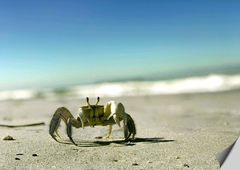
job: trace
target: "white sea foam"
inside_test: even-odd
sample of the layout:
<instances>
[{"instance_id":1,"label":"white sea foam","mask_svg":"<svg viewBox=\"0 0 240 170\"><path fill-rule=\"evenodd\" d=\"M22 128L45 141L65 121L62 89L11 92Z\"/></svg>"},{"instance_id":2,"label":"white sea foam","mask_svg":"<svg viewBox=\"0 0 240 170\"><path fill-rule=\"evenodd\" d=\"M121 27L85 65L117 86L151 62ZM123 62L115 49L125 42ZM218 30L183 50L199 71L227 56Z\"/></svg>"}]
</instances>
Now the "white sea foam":
<instances>
[{"instance_id":1,"label":"white sea foam","mask_svg":"<svg viewBox=\"0 0 240 170\"><path fill-rule=\"evenodd\" d=\"M171 94L191 93L202 92L215 92L220 91L231 90L240 88L240 74L236 75L211 75L200 77L191 77L179 79L167 80L145 81L131 81L123 82L101 83L97 84L83 85L75 86L60 90L60 91L53 88L51 89L23 89L8 91L0 91L0 100L7 100L30 99L40 97L52 98L56 98L63 95L77 97L77 98L94 97L98 96L103 97L109 97L132 96L152 95Z\"/></svg>"},{"instance_id":2,"label":"white sea foam","mask_svg":"<svg viewBox=\"0 0 240 170\"><path fill-rule=\"evenodd\" d=\"M0 100L4 100L13 99L17 100L22 99L29 99L34 97L34 93L32 92L35 92L31 89L18 89L20 90L4 91L0 91Z\"/></svg>"},{"instance_id":3,"label":"white sea foam","mask_svg":"<svg viewBox=\"0 0 240 170\"><path fill-rule=\"evenodd\" d=\"M79 97L92 96L103 96L114 97L125 96L148 95L171 94L189 93L202 92L215 92L219 91L230 90L240 88L240 75L231 76L223 75L211 75L204 77L192 77L180 79L171 80L147 81L131 81L127 82L105 83L92 85L80 86L75 89L78 93Z\"/></svg>"}]
</instances>

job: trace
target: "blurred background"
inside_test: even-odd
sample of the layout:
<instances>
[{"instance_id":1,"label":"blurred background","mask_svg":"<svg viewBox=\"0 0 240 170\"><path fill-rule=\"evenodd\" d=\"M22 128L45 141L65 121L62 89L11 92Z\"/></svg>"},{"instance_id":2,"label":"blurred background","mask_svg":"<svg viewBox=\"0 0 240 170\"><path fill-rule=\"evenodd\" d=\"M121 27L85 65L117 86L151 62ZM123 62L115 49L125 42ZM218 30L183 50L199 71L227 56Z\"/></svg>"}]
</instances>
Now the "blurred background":
<instances>
[{"instance_id":1,"label":"blurred background","mask_svg":"<svg viewBox=\"0 0 240 170\"><path fill-rule=\"evenodd\" d=\"M211 92L236 89L240 89L240 21L240 1L179 1L175 0L165 1L146 1L140 0L134 1L96 1L92 0L68 1L59 0L55 1L32 1L28 0L16 1L9 0L0 2L0 100L7 100L41 98L53 98L64 95L70 97L84 98L88 96L108 96L113 97L131 95L148 95L173 94L199 92Z\"/></svg>"}]
</instances>

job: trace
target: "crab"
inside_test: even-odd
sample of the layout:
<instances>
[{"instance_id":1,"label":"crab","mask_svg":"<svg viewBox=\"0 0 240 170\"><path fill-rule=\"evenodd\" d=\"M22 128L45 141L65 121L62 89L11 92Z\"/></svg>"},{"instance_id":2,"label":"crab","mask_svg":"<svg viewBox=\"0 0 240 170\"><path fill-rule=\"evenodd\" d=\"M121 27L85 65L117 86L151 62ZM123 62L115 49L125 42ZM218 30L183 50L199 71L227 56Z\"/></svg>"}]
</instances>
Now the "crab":
<instances>
[{"instance_id":1,"label":"crab","mask_svg":"<svg viewBox=\"0 0 240 170\"><path fill-rule=\"evenodd\" d=\"M118 103L114 101L110 101L106 103L105 107L102 105L98 105L100 98L98 97L95 105L91 105L89 102L89 98L87 96L86 100L88 105L86 106L80 106L78 110L78 116L76 120L71 113L67 108L63 107L59 107L55 112L50 122L49 133L52 137L52 138L58 142L59 142L56 137L60 137L57 131L61 121L61 120L65 121L67 134L71 142L75 145L76 145L72 138L72 127L79 128L83 128L88 126L92 127L97 126L109 126L109 130L108 134L106 137L108 139L112 131L112 127L114 124L118 124L121 128L120 121L123 121L124 135L124 140L126 141L130 138L131 134L133 140L136 134L136 127L134 121L130 115L125 112L125 109L122 103Z\"/></svg>"}]
</instances>

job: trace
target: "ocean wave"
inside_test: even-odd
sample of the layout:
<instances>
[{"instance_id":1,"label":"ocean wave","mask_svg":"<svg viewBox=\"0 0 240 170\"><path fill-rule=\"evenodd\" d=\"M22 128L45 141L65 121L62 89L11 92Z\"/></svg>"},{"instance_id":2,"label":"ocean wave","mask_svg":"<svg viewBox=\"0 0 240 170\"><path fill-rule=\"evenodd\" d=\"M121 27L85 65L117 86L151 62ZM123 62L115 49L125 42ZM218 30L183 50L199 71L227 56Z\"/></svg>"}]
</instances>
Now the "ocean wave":
<instances>
[{"instance_id":1,"label":"ocean wave","mask_svg":"<svg viewBox=\"0 0 240 170\"><path fill-rule=\"evenodd\" d=\"M85 85L73 86L65 88L57 88L35 89L23 89L7 91L0 91L0 100L17 100L39 98L48 98L52 99L57 98L64 96L75 97L80 98L101 96L99 97L109 97L132 96L154 95L169 94L194 93L209 92L214 92L230 90L236 89L240 88L240 74L236 75L211 75L199 77L190 77L178 79L168 80L144 81L111 82L102 83Z\"/></svg>"}]
</instances>

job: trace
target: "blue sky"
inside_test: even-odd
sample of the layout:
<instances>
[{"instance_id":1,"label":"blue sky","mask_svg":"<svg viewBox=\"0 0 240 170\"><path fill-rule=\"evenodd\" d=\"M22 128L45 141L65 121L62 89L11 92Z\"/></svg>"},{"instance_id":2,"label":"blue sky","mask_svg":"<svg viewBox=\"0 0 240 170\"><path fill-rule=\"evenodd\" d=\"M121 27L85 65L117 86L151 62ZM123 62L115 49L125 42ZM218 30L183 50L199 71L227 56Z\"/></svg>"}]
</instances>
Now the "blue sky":
<instances>
[{"instance_id":1,"label":"blue sky","mask_svg":"<svg viewBox=\"0 0 240 170\"><path fill-rule=\"evenodd\" d=\"M44 1L34 1L30 0L14 1L0 1L0 90L19 88L33 88L53 86L64 86L79 83L89 83L97 81L147 76L152 74L172 72L176 71L216 66L225 64L240 63L240 48L240 1L234 1L145 1L140 0L134 1L93 1L89 0L81 1Z\"/></svg>"}]
</instances>

